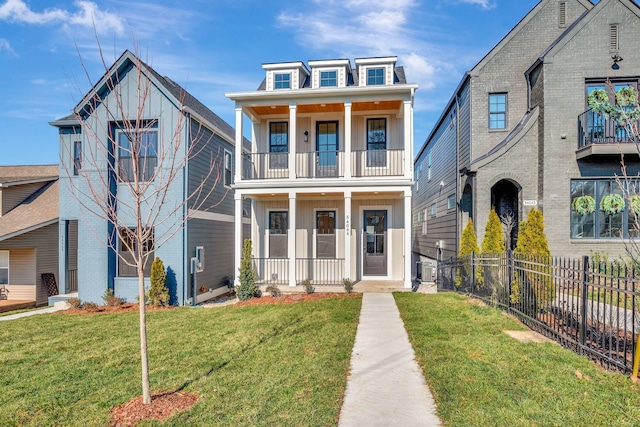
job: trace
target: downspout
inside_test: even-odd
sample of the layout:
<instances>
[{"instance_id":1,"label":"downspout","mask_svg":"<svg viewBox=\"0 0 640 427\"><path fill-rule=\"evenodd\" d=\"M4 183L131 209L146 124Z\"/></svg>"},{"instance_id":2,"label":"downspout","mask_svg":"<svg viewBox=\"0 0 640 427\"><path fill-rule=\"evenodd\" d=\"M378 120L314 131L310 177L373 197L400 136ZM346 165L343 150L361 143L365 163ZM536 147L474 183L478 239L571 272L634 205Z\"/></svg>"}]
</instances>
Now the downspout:
<instances>
[{"instance_id":1,"label":"downspout","mask_svg":"<svg viewBox=\"0 0 640 427\"><path fill-rule=\"evenodd\" d=\"M459 157L460 151L460 120L459 95L459 91L455 95L456 123L456 166L455 170L456 176L456 189L457 209L456 240L454 248L455 248L455 252L454 257L458 252L459 248L458 247L461 237L461 217L462 219L459 200L460 202L459 193L460 182L459 165L460 161Z\"/></svg>"},{"instance_id":2,"label":"downspout","mask_svg":"<svg viewBox=\"0 0 640 427\"><path fill-rule=\"evenodd\" d=\"M182 305L185 305L186 297L186 287L188 283L187 277L191 275L186 273L190 271L187 267L187 261L188 243L187 239L188 235L187 231L188 227L187 217L188 209L188 203L184 203L182 209L183 221L184 225L182 229L183 239L183 250L182 260L183 264L182 287ZM188 195L189 167L189 159L187 157L190 149L189 145L191 142L191 121L189 113L184 113L185 117L187 121L186 126L186 136L187 140L185 146L185 162L183 180L183 195L182 200L184 201Z\"/></svg>"}]
</instances>

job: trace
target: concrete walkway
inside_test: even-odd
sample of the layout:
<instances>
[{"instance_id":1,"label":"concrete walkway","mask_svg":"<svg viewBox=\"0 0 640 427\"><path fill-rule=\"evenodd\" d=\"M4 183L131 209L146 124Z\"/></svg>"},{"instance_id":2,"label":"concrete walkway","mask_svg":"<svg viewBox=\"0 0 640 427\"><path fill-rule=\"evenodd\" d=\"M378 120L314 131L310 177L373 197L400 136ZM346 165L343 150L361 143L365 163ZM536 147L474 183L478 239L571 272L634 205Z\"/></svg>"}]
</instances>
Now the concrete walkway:
<instances>
[{"instance_id":1,"label":"concrete walkway","mask_svg":"<svg viewBox=\"0 0 640 427\"><path fill-rule=\"evenodd\" d=\"M61 304L57 303L54 306L36 310L32 310L25 312L4 316L0 316L0 321L8 321L40 314L52 313L58 311L65 310L67 307L65 303Z\"/></svg>"},{"instance_id":2,"label":"concrete walkway","mask_svg":"<svg viewBox=\"0 0 640 427\"><path fill-rule=\"evenodd\" d=\"M441 426L441 422L437 415L434 400L427 386L420 368L415 359L415 354L411 345L392 294L388 293L364 293L361 312L351 362L351 373L347 381L345 400L341 410L339 426L344 427Z\"/></svg>"}]
</instances>

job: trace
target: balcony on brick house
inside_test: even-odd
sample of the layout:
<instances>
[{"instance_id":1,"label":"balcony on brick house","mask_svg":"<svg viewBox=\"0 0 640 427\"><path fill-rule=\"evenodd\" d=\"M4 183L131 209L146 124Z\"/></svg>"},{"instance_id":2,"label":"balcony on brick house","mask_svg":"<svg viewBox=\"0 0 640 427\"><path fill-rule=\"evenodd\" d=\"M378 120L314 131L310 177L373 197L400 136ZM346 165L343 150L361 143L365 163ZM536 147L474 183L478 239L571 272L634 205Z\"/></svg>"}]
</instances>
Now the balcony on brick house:
<instances>
[{"instance_id":1,"label":"balcony on brick house","mask_svg":"<svg viewBox=\"0 0 640 427\"><path fill-rule=\"evenodd\" d=\"M639 141L637 137L640 124L640 121L636 120L625 122L607 116L601 113L593 111L590 109L578 116L578 148L576 152L576 158L579 160L594 156L606 156L639 154L637 145Z\"/></svg>"}]
</instances>

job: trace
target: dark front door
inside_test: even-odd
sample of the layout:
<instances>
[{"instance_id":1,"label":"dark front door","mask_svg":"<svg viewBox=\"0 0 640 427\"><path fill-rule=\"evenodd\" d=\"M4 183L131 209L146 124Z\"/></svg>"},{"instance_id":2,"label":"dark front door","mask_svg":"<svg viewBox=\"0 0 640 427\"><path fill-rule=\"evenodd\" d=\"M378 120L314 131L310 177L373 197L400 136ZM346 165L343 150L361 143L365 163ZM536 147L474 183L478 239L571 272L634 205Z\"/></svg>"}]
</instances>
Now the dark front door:
<instances>
[{"instance_id":1,"label":"dark front door","mask_svg":"<svg viewBox=\"0 0 640 427\"><path fill-rule=\"evenodd\" d=\"M338 137L338 121L328 121L326 122L317 122L316 161L316 176L321 177L338 177L338 152L339 148Z\"/></svg>"},{"instance_id":2,"label":"dark front door","mask_svg":"<svg viewBox=\"0 0 640 427\"><path fill-rule=\"evenodd\" d=\"M387 276L387 210L365 210L363 221L364 226L363 235L363 276Z\"/></svg>"}]
</instances>

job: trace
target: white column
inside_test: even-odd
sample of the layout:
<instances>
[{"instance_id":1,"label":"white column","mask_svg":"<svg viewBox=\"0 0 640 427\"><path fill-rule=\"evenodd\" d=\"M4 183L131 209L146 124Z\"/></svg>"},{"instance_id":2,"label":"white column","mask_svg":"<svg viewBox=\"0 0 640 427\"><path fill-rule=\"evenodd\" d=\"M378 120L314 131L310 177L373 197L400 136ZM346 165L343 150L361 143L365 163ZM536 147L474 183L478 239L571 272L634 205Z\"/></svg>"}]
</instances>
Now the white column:
<instances>
[{"instance_id":1,"label":"white column","mask_svg":"<svg viewBox=\"0 0 640 427\"><path fill-rule=\"evenodd\" d=\"M297 108L296 104L291 104L289 107L290 111L289 124L289 178L292 180L296 178L296 153L297 149L296 147L297 133L296 129L297 119L296 111L297 113Z\"/></svg>"},{"instance_id":2,"label":"white column","mask_svg":"<svg viewBox=\"0 0 640 427\"><path fill-rule=\"evenodd\" d=\"M412 101L407 99L404 103L404 139L405 143L404 148L404 162L403 166L405 171L404 176L407 179L413 179L413 116Z\"/></svg>"},{"instance_id":3,"label":"white column","mask_svg":"<svg viewBox=\"0 0 640 427\"><path fill-rule=\"evenodd\" d=\"M59 220L59 270L58 274L59 284L59 294L66 294L68 290L68 221L64 220Z\"/></svg>"},{"instance_id":4,"label":"white column","mask_svg":"<svg viewBox=\"0 0 640 427\"><path fill-rule=\"evenodd\" d=\"M296 282L296 192L289 192L289 210L288 215L289 219L288 240L289 275L289 285L295 287L297 283Z\"/></svg>"},{"instance_id":5,"label":"white column","mask_svg":"<svg viewBox=\"0 0 640 427\"><path fill-rule=\"evenodd\" d=\"M411 217L412 213L411 210L412 206L411 202L412 198L411 196L412 192L411 189L406 189L404 192L404 243L403 247L404 251L404 288L412 288L411 263L412 258L411 245L411 234L412 230L411 223Z\"/></svg>"},{"instance_id":6,"label":"white column","mask_svg":"<svg viewBox=\"0 0 640 427\"><path fill-rule=\"evenodd\" d=\"M351 276L352 266L352 255L351 251L352 247L352 224L351 191L344 191L344 211L345 209L344 221L345 237L344 235L345 243L344 247L345 253L344 255L345 259L345 264L344 266L345 270L344 274L344 278L348 278L355 281L355 278Z\"/></svg>"},{"instance_id":7,"label":"white column","mask_svg":"<svg viewBox=\"0 0 640 427\"><path fill-rule=\"evenodd\" d=\"M352 141L352 116L351 118L352 102L344 102L345 116L345 126L344 159L343 158L344 166L344 176L347 180L352 177L351 165L352 153L351 155L352 147L351 145Z\"/></svg>"},{"instance_id":8,"label":"white column","mask_svg":"<svg viewBox=\"0 0 640 427\"><path fill-rule=\"evenodd\" d=\"M235 138L235 178L234 182L239 183L242 178L242 172L243 132L242 130L243 126L243 112L242 107L235 106L236 115Z\"/></svg>"},{"instance_id":9,"label":"white column","mask_svg":"<svg viewBox=\"0 0 640 427\"><path fill-rule=\"evenodd\" d=\"M234 283L236 286L239 285L238 275L241 262L242 253L243 245L243 238L242 232L243 228L242 221L242 195L236 190L234 195L235 203L235 241L234 274Z\"/></svg>"}]
</instances>

